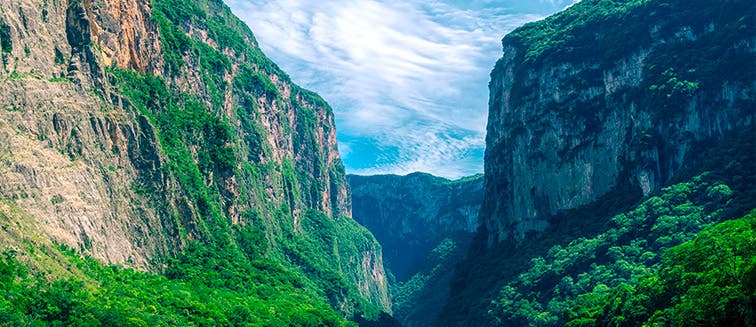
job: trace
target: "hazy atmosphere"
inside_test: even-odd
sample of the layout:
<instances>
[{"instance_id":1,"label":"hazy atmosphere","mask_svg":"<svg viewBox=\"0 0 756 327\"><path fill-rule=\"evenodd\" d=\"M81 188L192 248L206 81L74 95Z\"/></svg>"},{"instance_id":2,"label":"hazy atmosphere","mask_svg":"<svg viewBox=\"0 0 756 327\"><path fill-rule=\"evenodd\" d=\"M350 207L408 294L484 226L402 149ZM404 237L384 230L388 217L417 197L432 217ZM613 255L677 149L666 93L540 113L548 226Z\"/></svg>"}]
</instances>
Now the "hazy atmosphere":
<instances>
[{"instance_id":1,"label":"hazy atmosphere","mask_svg":"<svg viewBox=\"0 0 756 327\"><path fill-rule=\"evenodd\" d=\"M233 12L246 22L254 32L263 51L289 73L294 81L322 95L332 106L336 116L340 153L349 173L364 174L427 172L437 175L453 178L482 172L487 111L489 72L501 54L500 39L508 32L526 22L540 19L571 4L573 0L529 1L516 0L498 1L359 1L355 2L290 0L282 1L252 0L225 0Z\"/></svg>"}]
</instances>

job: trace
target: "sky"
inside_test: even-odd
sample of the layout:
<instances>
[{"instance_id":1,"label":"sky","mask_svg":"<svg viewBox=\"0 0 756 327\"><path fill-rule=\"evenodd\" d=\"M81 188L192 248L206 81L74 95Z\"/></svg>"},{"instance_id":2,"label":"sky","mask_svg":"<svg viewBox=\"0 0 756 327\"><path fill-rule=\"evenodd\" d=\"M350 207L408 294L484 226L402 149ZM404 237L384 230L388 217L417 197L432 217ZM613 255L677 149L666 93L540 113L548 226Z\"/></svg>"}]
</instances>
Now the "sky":
<instances>
[{"instance_id":1,"label":"sky","mask_svg":"<svg viewBox=\"0 0 756 327\"><path fill-rule=\"evenodd\" d=\"M489 75L497 59L501 57L501 39L506 33L527 22L541 19L566 7L575 0L429 0L380 1L360 0L225 0L235 14L250 26L263 52L288 73L294 82L321 95L332 106L335 116L339 150L348 173L365 175L380 174L406 174L419 171L449 178L457 178L483 172Z\"/></svg>"}]
</instances>

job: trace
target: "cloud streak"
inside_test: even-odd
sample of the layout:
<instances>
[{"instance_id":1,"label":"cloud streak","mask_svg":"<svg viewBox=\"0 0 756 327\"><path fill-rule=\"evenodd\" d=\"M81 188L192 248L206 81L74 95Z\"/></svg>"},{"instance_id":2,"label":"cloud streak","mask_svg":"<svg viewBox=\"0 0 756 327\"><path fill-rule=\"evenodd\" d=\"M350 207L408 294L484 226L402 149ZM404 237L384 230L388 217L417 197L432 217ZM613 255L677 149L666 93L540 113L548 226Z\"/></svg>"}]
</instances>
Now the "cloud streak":
<instances>
[{"instance_id":1,"label":"cloud streak","mask_svg":"<svg viewBox=\"0 0 756 327\"><path fill-rule=\"evenodd\" d=\"M316 1L294 0L225 0L233 11L251 27L264 51L300 84L321 94L334 108L342 157L349 172L361 174L389 173L406 174L417 170L448 177L457 177L482 172L488 92L487 85L489 72L500 55L500 39L505 33L526 22L534 20L565 6L568 1L498 1L492 6L489 1L347 1L325 0ZM523 8L522 2L531 3Z\"/></svg>"}]
</instances>

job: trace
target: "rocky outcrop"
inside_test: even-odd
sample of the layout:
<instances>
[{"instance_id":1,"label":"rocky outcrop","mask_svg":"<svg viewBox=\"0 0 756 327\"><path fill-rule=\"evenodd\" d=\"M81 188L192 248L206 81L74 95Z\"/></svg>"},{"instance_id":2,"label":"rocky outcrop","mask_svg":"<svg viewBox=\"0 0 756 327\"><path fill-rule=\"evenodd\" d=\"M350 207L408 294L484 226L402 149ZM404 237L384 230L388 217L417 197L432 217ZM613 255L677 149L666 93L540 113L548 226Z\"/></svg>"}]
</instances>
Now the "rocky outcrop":
<instances>
[{"instance_id":1,"label":"rocky outcrop","mask_svg":"<svg viewBox=\"0 0 756 327\"><path fill-rule=\"evenodd\" d=\"M0 198L10 201L39 221L36 225L51 239L108 262L160 272L166 259L180 252L188 240L214 241L225 231L253 226L265 233L265 252L278 257L292 256L289 243L312 236L314 226L306 222L309 210L319 212L351 232L360 228L351 218L351 204L344 171L338 152L332 110L320 97L293 84L287 75L261 53L250 30L219 1L79 0L12 0L0 2L0 141ZM340 254L354 264L345 267L327 266L352 283L344 287L360 291L358 295L340 289L331 302L349 314L354 311L356 295L384 311L391 312L379 246L368 232L355 235L331 235L357 252ZM319 255L330 256L336 247L329 243Z\"/></svg>"},{"instance_id":2,"label":"rocky outcrop","mask_svg":"<svg viewBox=\"0 0 756 327\"><path fill-rule=\"evenodd\" d=\"M651 1L646 3L612 5L583 1L562 13L518 29L503 39L503 55L491 74L487 147L485 158L486 194L481 215L489 244L510 239L522 240L529 233L543 231L549 224L549 219L559 212L589 204L613 191L635 198L651 194L670 181L680 169L695 164L696 148L718 143L730 131L753 126L756 91L754 68L756 45L751 4L746 1L731 1L723 7L701 5L707 10L693 9L684 1Z\"/></svg>"},{"instance_id":3,"label":"rocky outcrop","mask_svg":"<svg viewBox=\"0 0 756 327\"><path fill-rule=\"evenodd\" d=\"M55 241L81 249L108 262L123 263L145 269L161 255L166 255L179 248L181 240L177 238L177 226L166 225L153 210L145 210L145 198L129 189L141 172L155 170L161 165L154 131L138 117L124 109L120 98L103 99L110 88L104 87L104 68L112 64L97 56L93 43L102 44L103 54L111 46L124 51L128 49L155 49L143 51L159 51L156 28L148 21L150 12L143 3L140 10L133 9L138 5L133 1L110 1L106 3L19 1L12 0L0 3L1 20L7 31L2 37L9 46L3 52L0 91L0 135L5 135L8 144L1 149L0 194L15 201L42 222L41 226ZM122 67L146 69L146 64L123 59L116 63ZM146 52L130 56L153 63ZM126 42L117 33L131 33ZM111 12L127 19L117 19L109 16ZM113 50L112 57L125 57ZM122 27L130 31L113 31Z\"/></svg>"}]
</instances>

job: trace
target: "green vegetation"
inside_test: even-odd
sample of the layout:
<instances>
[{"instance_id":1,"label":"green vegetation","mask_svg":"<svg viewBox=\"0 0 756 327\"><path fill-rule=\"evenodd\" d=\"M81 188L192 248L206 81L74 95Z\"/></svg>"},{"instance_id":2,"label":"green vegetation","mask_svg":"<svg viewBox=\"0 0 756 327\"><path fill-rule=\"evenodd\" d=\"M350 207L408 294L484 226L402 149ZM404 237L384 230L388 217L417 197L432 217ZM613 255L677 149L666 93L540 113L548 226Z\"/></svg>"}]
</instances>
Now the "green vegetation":
<instances>
[{"instance_id":1,"label":"green vegetation","mask_svg":"<svg viewBox=\"0 0 756 327\"><path fill-rule=\"evenodd\" d=\"M14 251L5 251L0 262L0 320L3 326L293 326L343 326L352 325L326 305L297 290L296 279L272 275L263 271L274 271L275 267L246 271L245 279L267 278L266 283L250 289L245 289L246 283L230 288L219 285L210 286L191 280L170 279L156 275L113 266L106 266L93 259L79 257L72 251L63 249L65 259L78 273L72 277L66 278L36 274L19 261ZM228 285L239 280L231 280Z\"/></svg>"},{"instance_id":2,"label":"green vegetation","mask_svg":"<svg viewBox=\"0 0 756 327\"><path fill-rule=\"evenodd\" d=\"M183 62L182 55L190 50L196 42L194 41L181 30L181 26L185 26L188 23L196 16L198 20L206 19L206 13L193 1L171 0L164 0L162 1L154 1L155 9L153 13L153 19L159 24L161 41L163 46L164 59L168 68L175 72L183 66Z\"/></svg>"},{"instance_id":3,"label":"green vegetation","mask_svg":"<svg viewBox=\"0 0 756 327\"><path fill-rule=\"evenodd\" d=\"M344 318L344 314L335 310L313 291L308 278L286 266L264 256L262 244L266 241L257 228L250 226L234 226L239 242L222 246L208 246L205 242L189 241L183 253L166 264L167 268L162 275L114 266L107 266L94 259L83 257L71 249L55 245L34 227L34 219L10 202L3 200L0 204L0 236L4 240L0 260L0 325L5 326L354 326Z\"/></svg>"},{"instance_id":4,"label":"green vegetation","mask_svg":"<svg viewBox=\"0 0 756 327\"><path fill-rule=\"evenodd\" d=\"M626 285L635 285L646 277L663 269L663 252L695 237L700 231L722 221L743 215L753 209L756 202L754 152L753 128L746 128L729 134L718 144L700 144L688 160L690 166L680 171L673 180L673 184L641 202L627 207L622 197L635 198L629 191L623 191L598 200L599 207L591 206L559 215L552 219L552 227L541 236L532 238L520 245L505 244L488 251L480 238L473 244L473 248L458 270L452 285L452 303L468 303L464 311L447 306L440 320L441 324L471 320L463 317L472 316L474 324L503 325L562 325L566 323L568 309L581 313L576 307L608 304L597 297L582 296L591 292L608 296ZM607 318L618 313L602 307ZM655 311L650 309L647 315L636 319L647 319ZM575 320L586 316L584 312L570 319ZM636 299L631 298L626 301L641 301L642 296ZM478 312L487 319L475 318ZM707 173L697 174L704 169Z\"/></svg>"},{"instance_id":5,"label":"green vegetation","mask_svg":"<svg viewBox=\"0 0 756 327\"><path fill-rule=\"evenodd\" d=\"M168 160L162 168L176 178L186 199L196 207L197 221L193 221L183 213L174 208L172 212L167 212L177 221L182 221L179 225L186 238L188 232L207 240L219 242L228 242L228 228L224 222L225 218L222 213L223 201L231 201L223 196L217 185L208 185L206 176L214 176L218 182L233 176L236 171L236 152L233 145L233 136L232 129L228 122L210 113L206 105L190 95L170 91L162 78L126 71L116 71L111 73L116 77L121 92L130 98L131 102L156 130L162 149ZM143 182L154 194L158 192L156 181L147 180ZM159 206L168 207L169 199L161 198Z\"/></svg>"},{"instance_id":6,"label":"green vegetation","mask_svg":"<svg viewBox=\"0 0 756 327\"><path fill-rule=\"evenodd\" d=\"M59 204L63 202L64 202L64 198L60 195L59 194L57 195L52 196L51 201L52 204L54 205Z\"/></svg>"},{"instance_id":7,"label":"green vegetation","mask_svg":"<svg viewBox=\"0 0 756 327\"><path fill-rule=\"evenodd\" d=\"M631 281L622 283L610 288L605 285L599 285L590 292L581 295L563 312L567 326L592 326L596 325L629 326L648 325L749 326L756 325L756 240L756 210L743 218L721 223L702 232L694 239L672 248L664 253L658 267Z\"/></svg>"},{"instance_id":8,"label":"green vegetation","mask_svg":"<svg viewBox=\"0 0 756 327\"><path fill-rule=\"evenodd\" d=\"M10 33L10 26L5 23L4 21L0 21L0 51L3 53L11 53L13 49L12 41Z\"/></svg>"},{"instance_id":9,"label":"green vegetation","mask_svg":"<svg viewBox=\"0 0 756 327\"><path fill-rule=\"evenodd\" d=\"M518 324L543 325L559 325L562 312L579 298L585 299L585 293L602 291L621 284L634 282L649 272L657 269L659 260L658 255L670 247L693 238L699 231L727 218L728 201L732 198L732 190L726 185L715 182L705 175L694 178L689 182L676 184L663 189L661 193L646 200L633 210L612 217L613 227L591 238L580 237L565 246L555 245L548 250L546 255L532 258L528 269L503 287L490 312L498 323L508 322Z\"/></svg>"},{"instance_id":10,"label":"green vegetation","mask_svg":"<svg viewBox=\"0 0 756 327\"><path fill-rule=\"evenodd\" d=\"M328 216L319 211L326 175L335 181L344 169L336 164L326 168L316 143L315 129L323 128L317 120L321 110L330 116L330 108L319 97L290 84L292 95L289 99L282 99L277 83L288 83L288 77L260 52L251 33L221 1L154 0L153 17L159 27L164 51L165 71L162 77L132 71L108 70L115 91L127 99L128 108L136 113L141 130L156 141L156 153L142 154L158 166L142 169L132 189L144 196L168 225L173 225L184 246L178 254L158 259L164 277L143 275L161 286L179 289L167 298L180 295L186 288L208 293L189 300L207 304L207 316L201 308L197 319L211 318L216 323L190 318L191 310L178 306L179 313L189 310L186 318L177 322L200 325L240 325L238 318L253 325L342 325L346 315L362 319L379 319L381 310L375 303L380 290L362 290L357 287L368 283L360 273L362 256L379 255L380 249L372 235L351 219L338 215ZM285 132L290 134L304 163L287 158L274 159L266 130L262 127L258 105L264 102L272 121L279 120ZM212 43L186 33L191 27L207 30ZM186 77L199 80L189 91L179 86ZM295 112L294 130L289 127L288 109ZM163 320L145 320L148 325L161 324ZM108 289L102 284L93 289L99 292ZM103 282L98 274L92 278L93 283ZM139 301L151 301L154 296L149 294ZM243 305L233 304L234 299L243 299ZM171 188L167 190L165 180L171 181ZM306 160L314 161L315 167L310 167Z\"/></svg>"},{"instance_id":11,"label":"green vegetation","mask_svg":"<svg viewBox=\"0 0 756 327\"><path fill-rule=\"evenodd\" d=\"M660 177L667 187L641 200L640 190L621 182L618 189L588 206L550 216L548 229L540 235L528 235L522 244L506 243L489 248L483 237L476 240L452 283L452 298L439 319L441 324L496 325L580 326L595 325L753 325L748 305L753 306L753 291L747 276L753 254L734 245L732 253L744 253L728 265L746 274L736 282L720 269L699 270L700 257L682 258L682 254L707 253L711 255L721 250L700 248L704 241L689 241L697 237L715 243L704 230L725 220L743 216L756 207L753 112L753 82L756 78L754 55L745 45L756 31L752 1L735 0L718 2L707 0L584 0L557 15L521 27L503 38L505 49L515 48L510 105L538 111L541 116L556 114L568 124L564 131L595 135L609 111L631 109L650 116L653 127L640 132L623 163L631 173L660 161L657 171L671 171L668 158L679 144L665 144L674 132L698 113L691 110L715 110L728 113L732 124L718 141L690 140L691 149L672 176ZM609 85L608 75L629 67L633 62L619 60L644 58L637 86L628 85L607 95L584 100L576 96ZM539 102L539 71L559 77L560 100ZM701 126L712 123L710 115L702 115ZM495 68L501 72L508 61L502 59ZM650 151L661 158L645 161ZM742 92L741 96L721 95L731 91ZM512 132L527 130L513 123ZM559 157L572 155L567 149L558 153ZM729 264L711 258L713 264Z\"/></svg>"},{"instance_id":12,"label":"green vegetation","mask_svg":"<svg viewBox=\"0 0 756 327\"><path fill-rule=\"evenodd\" d=\"M639 203L633 203L638 196L631 190L619 190L600 199L593 205L563 213L552 218L552 226L540 236L530 238L521 245L503 244L487 250L484 239L476 238L466 259L458 268L452 283L452 295L439 320L440 325L453 325L461 321L471 324L492 325L532 325L555 326L582 319L606 319L620 314L619 309L605 308L602 296L621 292L630 285L634 293L645 277L663 271L665 251L695 237L702 230L719 222L746 214L755 207L756 199L756 159L754 129L750 127L729 133L717 144L703 143L693 148L687 166L671 179L673 184ZM625 311L622 315L636 322L627 325L637 325L662 308L650 303L646 312L635 315ZM623 303L644 302L642 293L638 298L626 297ZM607 319L595 325L609 324ZM684 291L676 293L681 299Z\"/></svg>"},{"instance_id":13,"label":"green vegetation","mask_svg":"<svg viewBox=\"0 0 756 327\"><path fill-rule=\"evenodd\" d=\"M156 9L153 16L160 28L162 45L166 63L173 74L177 74L184 65L183 55L202 53L211 54L215 62L222 61L228 62L228 58L221 54L219 50L226 49L233 50L238 58L246 56L262 73L279 76L285 81L289 81L289 77L272 61L264 55L257 45L253 35L246 25L231 14L230 9L221 2L210 0L199 1L195 0L153 0ZM207 44L194 39L183 31L190 25L200 27L207 30L209 36L217 43L218 49L208 48ZM223 67L227 70L231 67ZM204 61L200 62L205 65Z\"/></svg>"},{"instance_id":14,"label":"green vegetation","mask_svg":"<svg viewBox=\"0 0 756 327\"><path fill-rule=\"evenodd\" d=\"M555 59L556 55L561 60L578 60L582 57L589 55L592 50L606 46L617 47L622 44L626 44L624 37L641 38L648 34L632 28L632 26L648 26L644 24L635 24L639 21L645 21L648 17L639 17L634 10L646 4L650 0L590 0L540 21L526 24L506 36L503 42L514 44L525 49L523 56L524 62L537 62L542 60ZM615 26L617 17L634 23L630 26L624 25ZM596 39L592 30L598 26L602 31L602 38ZM613 52L608 55L621 55L621 52ZM610 28L609 32L602 28Z\"/></svg>"},{"instance_id":15,"label":"green vegetation","mask_svg":"<svg viewBox=\"0 0 756 327\"><path fill-rule=\"evenodd\" d=\"M165 274L169 278L212 290L227 290L233 294L266 301L272 297L284 304L275 309L295 325L303 321L330 321L335 312L326 303L335 308L347 304L350 311L369 317L377 317L381 311L365 300L356 287L358 281L345 279L355 275L351 262L361 253L381 250L356 247L375 242L371 235L350 219L335 220L311 209L301 216L301 231L283 226L296 224L291 209L300 205L299 180L294 164L285 159L281 167L245 163L245 169L237 169L239 141L229 122L210 113L206 105L191 95L170 91L162 78L125 71L114 71L120 90L154 127L167 162L161 169L178 179L184 197L197 208L196 217L191 219L178 211L166 212L178 222L184 237L190 235L202 241L189 241L183 252L169 262ZM250 211L242 214L249 226L230 225L223 211L225 203L236 201L216 186L232 176L243 176L253 189L244 188L250 197L265 198L262 179L275 177L279 170L288 201L278 207L269 202L263 209L275 213L269 220ZM168 198L156 199L158 207L171 208ZM156 191L158 186L146 181L144 186ZM216 183L207 183L209 176L216 178ZM289 309L285 303L296 304ZM311 310L300 310L303 305Z\"/></svg>"},{"instance_id":16,"label":"green vegetation","mask_svg":"<svg viewBox=\"0 0 756 327\"><path fill-rule=\"evenodd\" d=\"M717 92L726 83L747 85L756 78L753 55L742 46L745 36L756 34L756 27L752 2L742 0L717 3L707 0L684 1L680 0L585 0L566 10L540 21L527 24L509 34L503 39L503 43L517 48L518 61L522 62L515 80L526 80L526 67L567 63L577 66L581 72L573 81L565 81L562 89L584 90L591 87L603 87L602 70L616 66L618 61L634 53L645 56L642 86L618 91L615 96L641 99L638 104L643 107L654 108L654 117L659 120L668 121L677 117L677 113L682 112L689 99L705 91ZM603 107L597 104L598 99L592 99L593 104L587 104L569 96L570 91L565 91L566 97L560 100L559 111L585 116L588 126ZM532 86L516 82L512 89L514 103L532 100L522 98Z\"/></svg>"},{"instance_id":17,"label":"green vegetation","mask_svg":"<svg viewBox=\"0 0 756 327\"><path fill-rule=\"evenodd\" d=\"M595 57L597 49L603 49L601 55L604 64L610 64L661 35L675 34L679 28L686 27L694 35L702 35L705 31L714 37L710 40L698 41L696 46L676 55L695 60L691 66L701 63L707 63L714 67L720 64L735 65L729 58L718 58L687 56L691 52L709 53L723 50L719 46L707 47L707 45L732 44L726 42L754 30L753 20L748 18L752 13L752 4L747 1L730 1L714 4L709 0L695 0L691 1L671 0L658 1L642 0L585 0L564 11L537 22L529 23L507 35L504 39L504 43L513 44L523 49L522 58L527 63L541 63L545 61L578 62L585 58ZM691 40L684 40L682 35L677 42L662 46L682 50L681 44L691 45ZM715 25L715 30L711 32L711 24ZM734 54L733 50L728 50L727 54Z\"/></svg>"},{"instance_id":18,"label":"green vegetation","mask_svg":"<svg viewBox=\"0 0 756 327\"><path fill-rule=\"evenodd\" d=\"M395 319L407 325L432 325L449 297L449 284L454 274L455 266L464 259L474 233L469 230L476 227L475 221L483 196L483 176L479 174L455 180L451 180L422 173L413 173L405 176L389 175L363 176L349 175L348 179L352 189L352 207L355 218L372 231L383 247L383 257L392 296L392 308Z\"/></svg>"},{"instance_id":19,"label":"green vegetation","mask_svg":"<svg viewBox=\"0 0 756 327\"><path fill-rule=\"evenodd\" d=\"M472 236L468 233L457 232L444 239L434 248L430 252L419 265L418 271L405 281L392 281L392 297L394 316L406 323L411 322L430 322L438 316L438 311L448 300L448 286L453 276L455 265L463 261Z\"/></svg>"},{"instance_id":20,"label":"green vegetation","mask_svg":"<svg viewBox=\"0 0 756 327\"><path fill-rule=\"evenodd\" d=\"M253 94L265 94L269 100L276 99L280 94L267 75L255 71L248 66L242 66L239 71L239 72L234 81L234 86L243 91ZM252 105L254 103L248 103L248 105Z\"/></svg>"}]
</instances>

